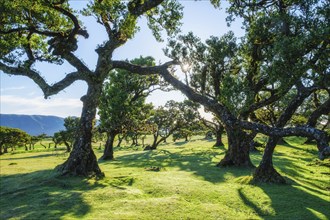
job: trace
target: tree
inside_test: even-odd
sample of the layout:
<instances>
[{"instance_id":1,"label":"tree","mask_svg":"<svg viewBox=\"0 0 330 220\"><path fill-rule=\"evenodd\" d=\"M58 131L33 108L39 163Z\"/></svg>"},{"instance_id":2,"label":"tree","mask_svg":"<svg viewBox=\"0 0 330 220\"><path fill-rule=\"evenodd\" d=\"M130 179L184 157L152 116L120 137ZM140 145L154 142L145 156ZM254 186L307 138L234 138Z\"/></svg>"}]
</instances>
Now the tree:
<instances>
[{"instance_id":1,"label":"tree","mask_svg":"<svg viewBox=\"0 0 330 220\"><path fill-rule=\"evenodd\" d=\"M33 2L26 0L3 0L0 4L2 18L0 28L0 70L5 74L26 76L35 82L43 92L46 98L56 94L78 80L86 81L88 87L87 92L81 99L83 106L79 127L74 145L69 157L65 163L56 168L62 175L103 176L91 146L93 122L99 102L102 86L109 72L114 68L112 64L112 56L114 51L131 39L138 30L137 19L142 16L146 17L155 37L160 40L160 32L164 30L170 35L174 34L179 30L182 6L174 0L149 0L113 1L109 0L91 1L82 13L72 9L69 0L60 0L56 1L44 0ZM94 69L89 68L75 53L77 49L79 37L88 38L88 33L77 16L95 16L97 22L103 26L107 36L106 42L101 42L95 50L99 59ZM48 84L41 74L33 67L40 62L49 62L55 64L66 62L75 68L73 72L66 74L63 79L53 84Z\"/></svg>"},{"instance_id":2,"label":"tree","mask_svg":"<svg viewBox=\"0 0 330 220\"><path fill-rule=\"evenodd\" d=\"M62 130L54 134L53 140L55 144L56 147L58 143L59 144L64 143L67 149L66 150L67 152L71 152L71 150L77 137L77 136L79 129L80 118L76 117L69 116L64 119L64 126L66 130Z\"/></svg>"},{"instance_id":3,"label":"tree","mask_svg":"<svg viewBox=\"0 0 330 220\"><path fill-rule=\"evenodd\" d=\"M25 132L21 130L16 128L12 128L1 126L0 129L0 155L4 153L8 153L8 148L12 148L12 150L13 150L15 146L19 146L24 145L28 142L31 137Z\"/></svg>"},{"instance_id":4,"label":"tree","mask_svg":"<svg viewBox=\"0 0 330 220\"><path fill-rule=\"evenodd\" d=\"M103 155L100 159L107 160L111 160L114 158L113 151L113 144L116 136L121 133L128 133L126 132L134 133L133 137L137 137L139 128L147 118L152 106L145 103L146 97L155 90L160 89L160 81L159 76L155 75L147 76L142 76L130 73L124 70L113 70L109 75L105 84L104 85L100 99L99 113L100 117L100 126L101 130L107 133L107 139ZM154 65L154 60L150 57L134 59L132 63L148 66Z\"/></svg>"},{"instance_id":5,"label":"tree","mask_svg":"<svg viewBox=\"0 0 330 220\"><path fill-rule=\"evenodd\" d=\"M154 108L152 104L150 102L149 104L145 104L139 109L140 110L135 112L135 114L132 118L131 122L126 127L125 131L124 136L127 141L130 139L132 140L132 146L137 146L139 145L138 140L141 139L143 148L145 146L145 142L146 135L152 134L152 128L149 126L148 121L151 115Z\"/></svg>"},{"instance_id":6,"label":"tree","mask_svg":"<svg viewBox=\"0 0 330 220\"><path fill-rule=\"evenodd\" d=\"M153 142L151 146L147 146L144 150L152 150L156 149L159 144L165 141L171 135L180 128L181 124L181 120L179 114L180 114L178 106L179 106L179 103L172 100L170 100L164 105L166 106L161 106L154 110L151 115L148 121L149 124L152 129L153 138Z\"/></svg>"},{"instance_id":7,"label":"tree","mask_svg":"<svg viewBox=\"0 0 330 220\"><path fill-rule=\"evenodd\" d=\"M215 134L216 138L216 142L215 142L214 146L224 146L223 142L222 141L222 135L224 132L224 128L220 121L215 117L214 116L212 121L211 121L204 118L201 118L201 120L205 127L206 127L213 133L211 134Z\"/></svg>"},{"instance_id":8,"label":"tree","mask_svg":"<svg viewBox=\"0 0 330 220\"><path fill-rule=\"evenodd\" d=\"M189 100L185 100L182 102L178 103L179 116L179 120L181 124L179 128L173 133L173 137L174 141L180 138L184 138L186 142L193 134L196 134L200 132L202 128L199 122L199 121L201 117L197 109L201 106L200 105Z\"/></svg>"},{"instance_id":9,"label":"tree","mask_svg":"<svg viewBox=\"0 0 330 220\"><path fill-rule=\"evenodd\" d=\"M42 135L32 136L30 137L28 141L29 146L29 150L33 149L32 148L34 149L35 144L40 141L40 144L46 148L46 146L42 145L42 141L41 143L42 139L44 139L46 136L46 134L40 134ZM25 147L26 152L28 149L27 144Z\"/></svg>"}]
</instances>

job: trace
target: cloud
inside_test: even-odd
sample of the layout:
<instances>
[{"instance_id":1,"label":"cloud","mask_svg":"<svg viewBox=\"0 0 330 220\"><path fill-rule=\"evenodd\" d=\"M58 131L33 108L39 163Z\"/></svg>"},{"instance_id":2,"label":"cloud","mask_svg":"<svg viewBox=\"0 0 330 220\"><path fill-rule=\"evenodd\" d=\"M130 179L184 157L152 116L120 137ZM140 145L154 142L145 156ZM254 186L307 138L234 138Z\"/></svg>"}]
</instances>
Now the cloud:
<instances>
[{"instance_id":1,"label":"cloud","mask_svg":"<svg viewBox=\"0 0 330 220\"><path fill-rule=\"evenodd\" d=\"M1 92L12 91L22 90L26 88L23 86L19 86L21 87L15 87L1 88L0 92L1 90Z\"/></svg>"},{"instance_id":2,"label":"cloud","mask_svg":"<svg viewBox=\"0 0 330 220\"><path fill-rule=\"evenodd\" d=\"M43 97L25 98L19 96L9 95L5 95L0 98L1 107L0 105L0 112L4 114L17 114L40 115L53 115L62 117L73 116L80 116L82 107L82 103L79 98L75 99L71 98L56 98L46 99L46 101Z\"/></svg>"}]
</instances>

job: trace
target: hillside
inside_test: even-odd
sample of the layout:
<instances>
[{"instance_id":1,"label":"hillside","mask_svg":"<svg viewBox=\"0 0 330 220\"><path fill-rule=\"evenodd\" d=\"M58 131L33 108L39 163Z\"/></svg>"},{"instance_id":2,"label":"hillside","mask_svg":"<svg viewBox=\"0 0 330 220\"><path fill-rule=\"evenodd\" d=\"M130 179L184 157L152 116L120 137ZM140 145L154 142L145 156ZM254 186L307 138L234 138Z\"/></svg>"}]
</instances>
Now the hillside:
<instances>
[{"instance_id":1,"label":"hillside","mask_svg":"<svg viewBox=\"0 0 330 220\"><path fill-rule=\"evenodd\" d=\"M28 134L33 135L39 135L44 133L50 136L51 136L56 132L64 129L64 119L60 117L54 116L32 115L25 115L5 114L0 114L0 125L14 128L18 128L27 132Z\"/></svg>"}]
</instances>

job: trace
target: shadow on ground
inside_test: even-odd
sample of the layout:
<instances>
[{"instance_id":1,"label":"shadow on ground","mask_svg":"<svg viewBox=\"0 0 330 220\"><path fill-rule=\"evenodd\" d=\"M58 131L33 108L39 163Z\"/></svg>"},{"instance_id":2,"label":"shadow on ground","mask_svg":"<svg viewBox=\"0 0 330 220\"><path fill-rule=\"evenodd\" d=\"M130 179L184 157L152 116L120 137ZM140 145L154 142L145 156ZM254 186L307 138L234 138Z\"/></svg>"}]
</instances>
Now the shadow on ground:
<instances>
[{"instance_id":1,"label":"shadow on ground","mask_svg":"<svg viewBox=\"0 0 330 220\"><path fill-rule=\"evenodd\" d=\"M248 206L261 217L264 219L307 219L311 220L316 219L326 219L330 216L329 201L326 200L316 195L305 190L303 185L300 184L291 180L293 183L289 185L281 185L259 184L258 187L262 189L269 198L271 203L271 208L274 210L275 214L270 215L269 210L263 209L264 205L260 203L257 203L255 198L253 198L253 195L248 192L247 188L242 188L237 191L244 204ZM290 207L291 212L283 212L283 210L289 209L286 207Z\"/></svg>"},{"instance_id":2,"label":"shadow on ground","mask_svg":"<svg viewBox=\"0 0 330 220\"><path fill-rule=\"evenodd\" d=\"M90 206L84 202L82 195L83 191L93 189L100 186L96 185L91 185L79 178L70 177L70 178L57 177L53 170L44 170L26 174L4 175L0 177L1 192L0 193L0 219L43 219L43 216L51 217L51 219L61 219L62 216L67 215L77 218L81 218L89 212ZM29 201L35 201L32 203Z\"/></svg>"},{"instance_id":3,"label":"shadow on ground","mask_svg":"<svg viewBox=\"0 0 330 220\"><path fill-rule=\"evenodd\" d=\"M271 203L271 207L275 213L275 215L269 213L269 210L263 209L264 205L254 198L254 195L250 193L248 189L243 187L238 189L238 193L244 204L248 206L261 217L265 219L329 219L330 213L330 205L329 201L330 197L330 176L327 178L322 178L322 175L326 175L329 173L324 172L330 165L330 161L319 161L313 157L314 153L286 143L283 146L293 150L287 153L276 152L274 155L273 160L277 170L284 176L288 183L284 185L260 184L255 186L259 188L267 195ZM282 212L289 207L292 212ZM309 157L302 157L302 154L310 154Z\"/></svg>"},{"instance_id":4,"label":"shadow on ground","mask_svg":"<svg viewBox=\"0 0 330 220\"><path fill-rule=\"evenodd\" d=\"M235 168L237 167L220 168L215 166L225 154L225 150L216 149L196 150L192 149L176 148L175 152L163 149L159 149L151 151L138 152L116 157L115 161L99 161L99 163L104 164L110 163L119 167L136 167L141 168L158 167L162 169L175 169L179 168L181 170L191 172L195 175L201 177L207 181L214 183L225 181L225 175L228 174L235 177L249 175L252 173L253 169L249 168Z\"/></svg>"}]
</instances>

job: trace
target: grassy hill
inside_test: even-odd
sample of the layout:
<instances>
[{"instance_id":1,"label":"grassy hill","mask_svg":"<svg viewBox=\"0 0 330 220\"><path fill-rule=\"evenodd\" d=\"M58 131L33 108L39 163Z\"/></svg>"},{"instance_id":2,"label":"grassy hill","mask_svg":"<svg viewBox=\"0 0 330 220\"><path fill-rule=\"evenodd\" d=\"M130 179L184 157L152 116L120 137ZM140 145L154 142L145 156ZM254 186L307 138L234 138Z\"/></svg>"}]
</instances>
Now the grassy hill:
<instances>
[{"instance_id":1,"label":"grassy hill","mask_svg":"<svg viewBox=\"0 0 330 220\"><path fill-rule=\"evenodd\" d=\"M196 138L189 142L180 142L161 145L157 151L142 151L138 148L117 148L115 152L116 161L100 162L100 166L107 176L102 180L57 177L53 171L55 166L64 162L68 155L64 151L51 149L46 151L10 154L0 156L1 175L0 182L1 186L0 199L0 219L158 219L329 219L330 213L330 160L322 161L317 160L315 146L302 144L304 140L297 138L290 138L286 139L289 144L277 146L274 161L276 168L288 181L288 185L248 185L253 169L223 168L214 167L224 155L225 149L212 147L213 142ZM261 158L262 154L257 152L251 155L253 163L257 165ZM95 149L97 156L101 157L102 151Z\"/></svg>"}]
</instances>

